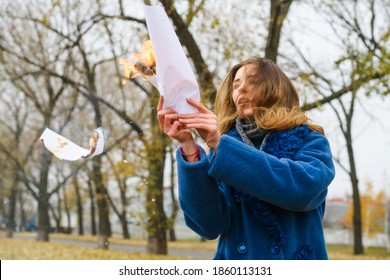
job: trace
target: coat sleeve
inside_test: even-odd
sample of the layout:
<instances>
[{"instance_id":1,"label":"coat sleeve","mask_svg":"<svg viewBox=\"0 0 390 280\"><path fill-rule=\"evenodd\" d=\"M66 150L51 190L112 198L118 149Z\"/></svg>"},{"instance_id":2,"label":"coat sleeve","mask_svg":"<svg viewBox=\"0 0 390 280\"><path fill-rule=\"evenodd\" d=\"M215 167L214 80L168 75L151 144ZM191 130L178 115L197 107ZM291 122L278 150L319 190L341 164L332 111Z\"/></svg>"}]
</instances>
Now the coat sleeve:
<instances>
[{"instance_id":1,"label":"coat sleeve","mask_svg":"<svg viewBox=\"0 0 390 280\"><path fill-rule=\"evenodd\" d=\"M226 231L230 224L230 213L227 200L223 190L219 188L217 180L208 175L209 165L209 161L204 151L201 147L200 161L193 163L189 163L185 161L182 155L178 152L176 154L178 173L179 199L180 205L184 213L184 218L187 225L198 234L202 237L209 240L217 238L222 232Z\"/></svg>"},{"instance_id":2,"label":"coat sleeve","mask_svg":"<svg viewBox=\"0 0 390 280\"><path fill-rule=\"evenodd\" d=\"M294 159L279 158L249 146L227 135L223 135L220 142L217 153L212 159L210 163L209 175L257 198L271 204L290 211L309 211L318 207L325 201L327 193L328 186L334 178L335 172L328 140L322 134L315 132L307 134L304 139L303 144L294 157Z\"/></svg>"}]
</instances>

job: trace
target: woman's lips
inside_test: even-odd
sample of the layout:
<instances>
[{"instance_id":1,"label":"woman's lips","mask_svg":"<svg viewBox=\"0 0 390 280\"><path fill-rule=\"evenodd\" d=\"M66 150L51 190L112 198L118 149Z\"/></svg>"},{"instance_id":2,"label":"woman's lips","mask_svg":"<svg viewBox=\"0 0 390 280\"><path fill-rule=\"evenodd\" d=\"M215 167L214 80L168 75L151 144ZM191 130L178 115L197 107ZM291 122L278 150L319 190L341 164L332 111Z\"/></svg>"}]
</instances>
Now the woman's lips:
<instances>
[{"instance_id":1,"label":"woman's lips","mask_svg":"<svg viewBox=\"0 0 390 280\"><path fill-rule=\"evenodd\" d=\"M242 99L238 100L237 106L238 105L241 106L239 105L244 105L248 103L250 103L250 101L246 99Z\"/></svg>"}]
</instances>

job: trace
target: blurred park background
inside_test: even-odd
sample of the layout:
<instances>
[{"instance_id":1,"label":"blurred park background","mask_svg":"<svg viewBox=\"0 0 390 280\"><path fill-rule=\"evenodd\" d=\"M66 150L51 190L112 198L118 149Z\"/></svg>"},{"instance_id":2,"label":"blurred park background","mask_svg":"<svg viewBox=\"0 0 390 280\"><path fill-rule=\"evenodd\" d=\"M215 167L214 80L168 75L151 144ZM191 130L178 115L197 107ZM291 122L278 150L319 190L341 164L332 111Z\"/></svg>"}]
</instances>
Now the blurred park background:
<instances>
[{"instance_id":1,"label":"blurred park background","mask_svg":"<svg viewBox=\"0 0 390 280\"><path fill-rule=\"evenodd\" d=\"M0 9L0 171L0 243L1 259L94 259L212 258L216 242L203 240L184 225L177 198L175 155L177 145L160 132L156 118L156 107L159 94L151 84L141 78L127 79L120 61L139 51L148 37L143 11L143 4L161 5L165 9L190 62L201 89L202 102L211 108L218 86L230 67L249 56L258 55L272 59L285 71L299 91L302 109L323 127L330 141L337 168L336 178L330 187L324 225L331 258L390 258L389 204L390 186L389 170L390 162L389 88L390 66L390 0L384 0L223 0L163 0L159 1L125 0L24 0L3 0ZM100 156L72 162L59 160L44 148L39 138L46 126L82 146L88 146L89 135L96 127L103 127L106 134L105 152ZM125 256L115 255L116 246L129 249ZM100 253L81 253L89 247L98 248ZM44 247L46 254L39 253Z\"/></svg>"}]
</instances>

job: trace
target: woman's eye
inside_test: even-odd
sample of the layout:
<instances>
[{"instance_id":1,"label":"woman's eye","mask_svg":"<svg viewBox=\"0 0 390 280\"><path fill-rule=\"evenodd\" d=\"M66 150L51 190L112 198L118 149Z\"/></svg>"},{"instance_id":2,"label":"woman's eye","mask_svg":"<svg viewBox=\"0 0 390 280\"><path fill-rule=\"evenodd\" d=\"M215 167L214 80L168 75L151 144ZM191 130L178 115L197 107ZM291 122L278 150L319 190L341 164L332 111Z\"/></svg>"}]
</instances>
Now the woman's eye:
<instances>
[{"instance_id":1,"label":"woman's eye","mask_svg":"<svg viewBox=\"0 0 390 280\"><path fill-rule=\"evenodd\" d=\"M239 83L235 83L234 85L233 83L233 89L238 89L240 85Z\"/></svg>"},{"instance_id":2,"label":"woman's eye","mask_svg":"<svg viewBox=\"0 0 390 280\"><path fill-rule=\"evenodd\" d=\"M257 80L255 79L249 79L248 82L250 85L256 85L257 84Z\"/></svg>"}]
</instances>

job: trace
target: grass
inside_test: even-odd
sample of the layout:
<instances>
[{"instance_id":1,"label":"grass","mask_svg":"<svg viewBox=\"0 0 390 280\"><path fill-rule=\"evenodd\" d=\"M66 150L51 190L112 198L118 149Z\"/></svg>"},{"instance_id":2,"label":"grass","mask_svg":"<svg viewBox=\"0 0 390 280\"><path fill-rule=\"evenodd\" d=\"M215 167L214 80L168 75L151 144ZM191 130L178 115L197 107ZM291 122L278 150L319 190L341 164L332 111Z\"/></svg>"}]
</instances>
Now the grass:
<instances>
[{"instance_id":1,"label":"grass","mask_svg":"<svg viewBox=\"0 0 390 280\"><path fill-rule=\"evenodd\" d=\"M371 247L365 248L365 252L364 255L353 255L353 247L349 245L332 244L328 244L327 247L329 259L338 260L390 260L390 251L383 247Z\"/></svg>"},{"instance_id":2,"label":"grass","mask_svg":"<svg viewBox=\"0 0 390 280\"><path fill-rule=\"evenodd\" d=\"M0 259L3 260L173 260L180 260L185 259L179 257L159 255L154 255L138 253L120 252L120 251L96 249L75 246L52 242L42 242L30 240L5 238L0 238Z\"/></svg>"},{"instance_id":3,"label":"grass","mask_svg":"<svg viewBox=\"0 0 390 280\"><path fill-rule=\"evenodd\" d=\"M0 238L0 259L3 260L187 260L189 259L170 255L152 255L148 254L124 252L81 247L70 245L61 244L56 242L56 238L77 240L91 242L96 242L97 236L80 236L60 234L50 234L51 242L41 242L33 240L14 238ZM352 246L331 244L327 246L330 260L381 260L385 259L390 260L390 253L384 248L370 247L365 249L365 255L354 255ZM168 248L180 248L192 250L199 248L215 251L216 241L199 242L199 240L195 239L168 243ZM146 240L136 239L127 240L120 238L110 238L108 242L117 244L130 245L146 246ZM24 233L20 236L35 238L36 234L26 234Z\"/></svg>"},{"instance_id":4,"label":"grass","mask_svg":"<svg viewBox=\"0 0 390 280\"><path fill-rule=\"evenodd\" d=\"M199 239L190 239L186 240L181 240L177 242L168 242L168 248L178 248L195 249L201 247L208 250L214 251L217 245L217 241L209 241L200 243ZM126 239L114 237L109 238L109 243L114 244L131 245L146 246L148 242L144 239L139 239L135 238L126 240ZM80 236L76 235L58 234L51 234L50 237L52 239L58 238L65 239L69 239L83 241L92 242L96 242L97 238L96 236L86 235ZM36 233L31 234L35 237Z\"/></svg>"},{"instance_id":5,"label":"grass","mask_svg":"<svg viewBox=\"0 0 390 280\"><path fill-rule=\"evenodd\" d=\"M0 237L0 259L3 260L187 260L190 258L168 255L156 255L140 253L124 252L113 250L106 250L94 248L89 248L63 244L55 241L58 239L66 239L96 243L98 237L89 235L77 236L79 235L55 234L50 234L50 242L45 242L35 241L36 233L33 233L15 233L15 238L8 238ZM195 249L201 247L209 250L214 251L216 246L216 242L205 242L201 243L196 240L187 240L189 241L172 242L168 242L168 247L172 248ZM108 239L110 244L131 245L142 246L146 247L147 243L145 239L127 239L113 237Z\"/></svg>"}]
</instances>

